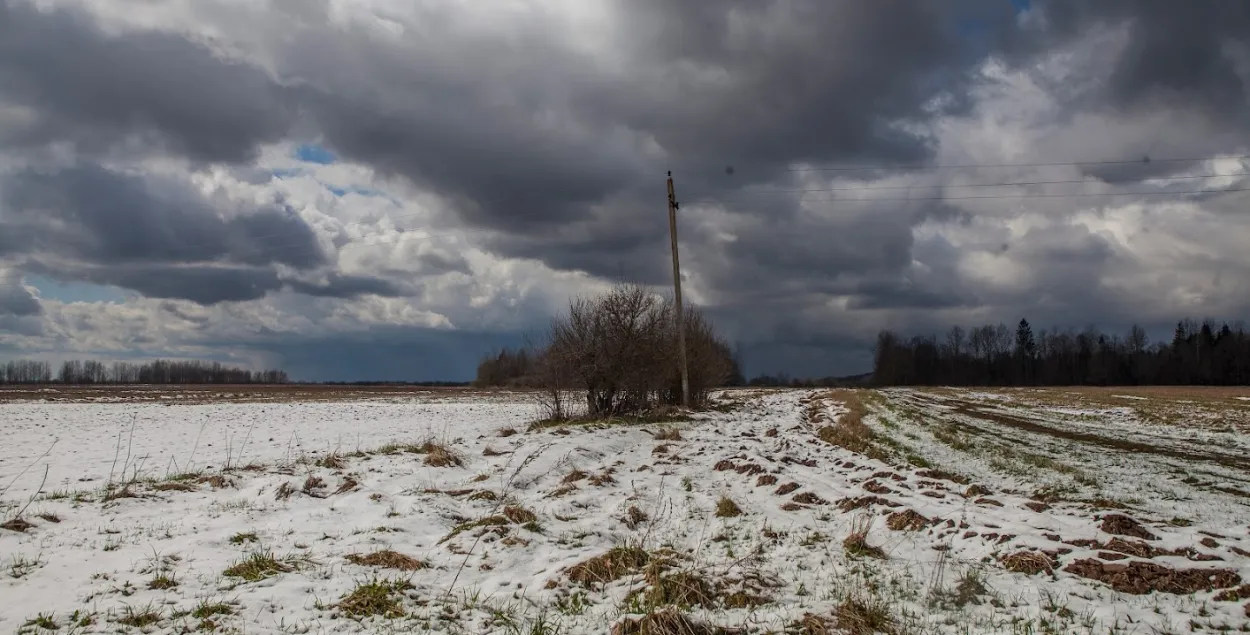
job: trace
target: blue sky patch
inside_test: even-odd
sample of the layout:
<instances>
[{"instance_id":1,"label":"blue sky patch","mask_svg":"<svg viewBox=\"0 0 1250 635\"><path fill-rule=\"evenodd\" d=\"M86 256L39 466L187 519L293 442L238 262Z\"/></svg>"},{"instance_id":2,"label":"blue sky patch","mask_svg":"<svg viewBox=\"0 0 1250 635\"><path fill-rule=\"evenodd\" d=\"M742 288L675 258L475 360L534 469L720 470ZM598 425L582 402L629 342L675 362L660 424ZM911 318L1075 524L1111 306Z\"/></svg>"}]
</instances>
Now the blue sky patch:
<instances>
[{"instance_id":1,"label":"blue sky patch","mask_svg":"<svg viewBox=\"0 0 1250 635\"><path fill-rule=\"evenodd\" d=\"M316 144L305 144L298 147L295 151L294 156L301 161L323 165L328 165L336 162L337 158L332 152L320 145Z\"/></svg>"},{"instance_id":2,"label":"blue sky patch","mask_svg":"<svg viewBox=\"0 0 1250 635\"><path fill-rule=\"evenodd\" d=\"M63 282L39 275L25 275L25 284L38 288L41 299L65 302L107 302L120 303L126 299L125 293L117 288L88 283L76 282Z\"/></svg>"}]
</instances>

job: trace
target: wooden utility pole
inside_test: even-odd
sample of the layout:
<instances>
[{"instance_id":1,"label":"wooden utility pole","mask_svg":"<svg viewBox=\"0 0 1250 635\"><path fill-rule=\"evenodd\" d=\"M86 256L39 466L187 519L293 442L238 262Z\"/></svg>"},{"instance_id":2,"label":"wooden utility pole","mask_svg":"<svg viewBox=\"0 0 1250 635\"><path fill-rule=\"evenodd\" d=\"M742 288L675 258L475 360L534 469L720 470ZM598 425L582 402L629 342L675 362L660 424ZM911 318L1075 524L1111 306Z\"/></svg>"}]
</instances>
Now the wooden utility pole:
<instances>
[{"instance_id":1,"label":"wooden utility pole","mask_svg":"<svg viewBox=\"0 0 1250 635\"><path fill-rule=\"evenodd\" d=\"M686 348L684 315L681 288L681 279L679 259L676 215L679 205L676 199L673 178L669 170L667 182L669 222L672 252L675 298L675 316L678 345L678 354L681 374L682 406L688 410L690 406L689 379Z\"/></svg>"}]
</instances>

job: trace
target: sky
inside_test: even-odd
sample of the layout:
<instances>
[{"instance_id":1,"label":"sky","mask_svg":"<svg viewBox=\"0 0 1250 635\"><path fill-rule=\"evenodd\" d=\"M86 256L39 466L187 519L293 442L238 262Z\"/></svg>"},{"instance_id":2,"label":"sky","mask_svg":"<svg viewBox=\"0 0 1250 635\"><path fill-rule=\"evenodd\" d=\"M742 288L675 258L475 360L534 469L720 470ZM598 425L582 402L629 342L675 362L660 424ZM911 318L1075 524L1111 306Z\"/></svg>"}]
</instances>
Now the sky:
<instances>
[{"instance_id":1,"label":"sky","mask_svg":"<svg viewBox=\"0 0 1250 635\"><path fill-rule=\"evenodd\" d=\"M1028 317L1035 330L1091 326L1118 333L1139 322L1158 339L1181 317L1238 320L1250 312L1250 3L1221 0L548 0L0 0L0 358L207 358L253 367L281 367L303 380L467 380L483 353L535 340L571 299L629 281L667 292L672 279L664 175L672 170L677 190L684 297L705 312L741 354L749 374L836 375L866 372L878 329L918 334Z\"/></svg>"}]
</instances>

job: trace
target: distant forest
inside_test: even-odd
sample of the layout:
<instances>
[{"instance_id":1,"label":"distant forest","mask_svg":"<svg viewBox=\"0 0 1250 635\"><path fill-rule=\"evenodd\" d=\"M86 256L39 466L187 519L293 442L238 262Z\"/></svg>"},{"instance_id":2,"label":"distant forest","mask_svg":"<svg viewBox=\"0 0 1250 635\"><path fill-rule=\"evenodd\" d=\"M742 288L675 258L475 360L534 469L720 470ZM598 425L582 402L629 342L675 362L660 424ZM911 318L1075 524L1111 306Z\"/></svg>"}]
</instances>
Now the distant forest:
<instances>
[{"instance_id":1,"label":"distant forest","mask_svg":"<svg viewBox=\"0 0 1250 635\"><path fill-rule=\"evenodd\" d=\"M64 362L54 371L52 365L47 362L27 360L14 360L0 364L0 384L40 384L57 383L73 385L120 384L286 384L289 380L286 372L279 370L252 371L223 365L218 362L158 360L141 364L120 362L108 363L93 360Z\"/></svg>"},{"instance_id":2,"label":"distant forest","mask_svg":"<svg viewBox=\"0 0 1250 635\"><path fill-rule=\"evenodd\" d=\"M1003 386L1076 385L1242 385L1250 383L1250 336L1243 327L1184 319L1176 325L1171 341L1150 344L1143 328L1134 324L1124 335L1109 335L1092 328L1082 331L1058 330L1035 332L1027 320L1022 319L1013 331L1003 324L951 329L942 337L919 336L906 339L888 330L880 332L875 345L872 384L884 386L907 385Z\"/></svg>"}]
</instances>

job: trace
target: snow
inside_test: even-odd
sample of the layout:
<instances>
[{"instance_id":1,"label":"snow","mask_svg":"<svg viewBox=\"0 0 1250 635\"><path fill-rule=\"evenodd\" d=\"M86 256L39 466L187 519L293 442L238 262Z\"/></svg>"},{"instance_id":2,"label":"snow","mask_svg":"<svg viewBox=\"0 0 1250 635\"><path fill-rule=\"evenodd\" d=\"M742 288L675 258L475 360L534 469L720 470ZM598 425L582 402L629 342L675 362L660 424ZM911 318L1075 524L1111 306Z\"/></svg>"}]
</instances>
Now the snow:
<instances>
[{"instance_id":1,"label":"snow","mask_svg":"<svg viewBox=\"0 0 1250 635\"><path fill-rule=\"evenodd\" d=\"M77 632L116 631L127 607L159 609L162 619L147 630L172 632L205 627L200 618L177 614L207 602L229 602L233 614L213 617L220 628L249 633L416 631L512 633L545 621L570 634L602 633L631 610L628 593L643 586L642 576L630 576L601 588L583 588L567 579L566 568L624 544L682 553L681 567L727 584L744 584L773 601L755 608L695 608L691 615L718 625L780 631L806 614L829 615L844 598L865 595L886 603L901 624L919 632L1011 633L1013 619L1050 624L1059 632L1152 632L1190 623L1237 628L1247 623L1243 602L1215 602L1214 593L1130 595L1066 572L1032 576L1006 571L997 558L1023 549L1071 549L1064 562L1097 554L1050 538L1110 540L1089 505L1061 500L1040 513L1026 506L1039 485L1071 485L1074 474L1044 470L1004 472L994 455L959 452L933 436L938 422L966 422L939 399L908 391L886 392L891 411L874 411L867 423L942 468L965 474L992 493L964 498L964 486L904 465L889 465L821 441L805 412L809 399L835 419L847 411L837 401L809 391L743 392L743 407L678 424L682 440L656 441L657 426L596 426L527 432L537 408L524 395L476 395L274 403L0 403L0 487L14 483L2 497L36 525L25 532L0 531L0 631L13 632L41 613L67 628L74 610L97 617ZM1140 498L1129 512L1157 534L1156 549L1192 548L1224 559L1205 562L1162 556L1157 561L1184 568L1229 568L1250 582L1250 561L1231 549L1250 550L1246 498L1184 483L1176 468L1236 486L1245 475L1176 457L1116 452L1000 427L987 432L1099 478L1098 494ZM373 576L408 579L403 618L353 620L334 608L344 595ZM537 526L510 523L497 534L470 530L445 539L460 522L499 515L505 503L462 493L486 490L537 515ZM222 575L226 568L257 548L291 560L295 570L252 583ZM425 570L400 572L351 564L344 556L389 548L427 562ZM430 467L422 454L378 452L389 443L422 443L430 439L457 452L462 466ZM181 472L226 470L231 486L195 485L194 491L157 491L156 485ZM841 548L855 521L871 523L867 542L884 550L887 560L851 558ZM936 598L968 575L978 576L988 593L962 607ZM138 497L101 502L101 486L136 473L152 480L133 486ZM910 509L939 523L918 531L892 531L886 514ZM895 506L841 511L838 501L870 495L883 484ZM1155 442L1154 432L1125 419L1114 433ZM722 519L713 512L722 495L736 502L745 514ZM158 568L170 571L178 586L165 590L147 589ZM782 505L807 492L827 501L786 512ZM1221 535L1217 549L1198 546L1202 530ZM622 520L633 506L649 517L632 528ZM313 463L330 453L341 456L342 469ZM325 488L299 491L310 476L324 480ZM232 544L231 538L252 531L259 542ZM297 492L282 500L275 495L288 482ZM1193 522L1183 527L1166 523L1181 514ZM800 488L781 496L776 488L789 482ZM356 488L334 494L350 476ZM772 475L778 482L760 487L759 478ZM566 482L578 469L589 476Z\"/></svg>"}]
</instances>

